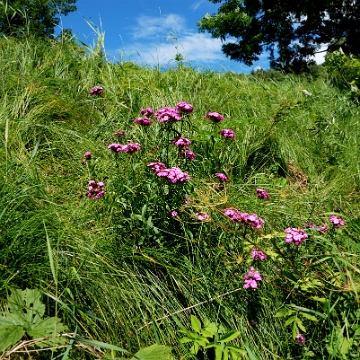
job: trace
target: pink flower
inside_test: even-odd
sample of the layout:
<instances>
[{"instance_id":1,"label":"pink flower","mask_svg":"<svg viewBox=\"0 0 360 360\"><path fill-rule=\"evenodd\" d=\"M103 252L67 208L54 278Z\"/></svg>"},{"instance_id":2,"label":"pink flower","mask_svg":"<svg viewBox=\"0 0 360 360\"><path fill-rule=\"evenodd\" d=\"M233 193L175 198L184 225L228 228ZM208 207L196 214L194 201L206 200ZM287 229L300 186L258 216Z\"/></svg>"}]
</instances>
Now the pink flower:
<instances>
[{"instance_id":1,"label":"pink flower","mask_svg":"<svg viewBox=\"0 0 360 360\"><path fill-rule=\"evenodd\" d=\"M191 150L188 148L185 147L179 152L179 156L183 157L188 160L192 160L196 158L196 154Z\"/></svg>"},{"instance_id":2,"label":"pink flower","mask_svg":"<svg viewBox=\"0 0 360 360\"><path fill-rule=\"evenodd\" d=\"M181 170L181 169L177 167L173 167L169 169L167 169L168 173L166 176L172 183L183 182L187 181L191 179L189 175ZM158 173L157 175L159 176Z\"/></svg>"},{"instance_id":3,"label":"pink flower","mask_svg":"<svg viewBox=\"0 0 360 360\"><path fill-rule=\"evenodd\" d=\"M92 156L90 151L87 151L83 156L84 160L83 158L83 163L86 163L87 160L91 160L91 156Z\"/></svg>"},{"instance_id":4,"label":"pink flower","mask_svg":"<svg viewBox=\"0 0 360 360\"><path fill-rule=\"evenodd\" d=\"M265 190L260 188L256 188L257 196L262 199L269 199L269 195L268 194Z\"/></svg>"},{"instance_id":5,"label":"pink flower","mask_svg":"<svg viewBox=\"0 0 360 360\"><path fill-rule=\"evenodd\" d=\"M147 165L147 166L154 170L155 172L156 173L162 170L166 169L166 167L164 163L160 162L152 162Z\"/></svg>"},{"instance_id":6,"label":"pink flower","mask_svg":"<svg viewBox=\"0 0 360 360\"><path fill-rule=\"evenodd\" d=\"M321 235L322 234L323 234L329 230L327 226L323 225L319 225L317 228L317 229Z\"/></svg>"},{"instance_id":7,"label":"pink flower","mask_svg":"<svg viewBox=\"0 0 360 360\"><path fill-rule=\"evenodd\" d=\"M193 111L194 107L190 104L186 102L179 102L176 106L176 110L179 114L186 113L191 113Z\"/></svg>"},{"instance_id":8,"label":"pink flower","mask_svg":"<svg viewBox=\"0 0 360 360\"><path fill-rule=\"evenodd\" d=\"M92 198L93 200L101 198L105 193L104 189L105 185L103 182L97 182L94 180L92 180L88 182L89 186L87 188L88 193L87 196L88 198Z\"/></svg>"},{"instance_id":9,"label":"pink flower","mask_svg":"<svg viewBox=\"0 0 360 360\"><path fill-rule=\"evenodd\" d=\"M327 226L323 225L318 225L320 226L315 225L313 222L309 222L308 225L304 224L304 227L306 228L308 228L306 227L315 229L321 234L323 234L329 230Z\"/></svg>"},{"instance_id":10,"label":"pink flower","mask_svg":"<svg viewBox=\"0 0 360 360\"><path fill-rule=\"evenodd\" d=\"M339 217L333 215L329 217L330 222L337 228L341 228L340 227L345 225L344 221Z\"/></svg>"},{"instance_id":11,"label":"pink flower","mask_svg":"<svg viewBox=\"0 0 360 360\"><path fill-rule=\"evenodd\" d=\"M234 138L236 137L234 131L231 129L224 129L219 132L220 136L221 135L225 138Z\"/></svg>"},{"instance_id":12,"label":"pink flower","mask_svg":"<svg viewBox=\"0 0 360 360\"><path fill-rule=\"evenodd\" d=\"M155 115L158 121L162 122L160 123L171 122L180 121L181 119L180 113L179 115L174 108L163 107L165 108L160 108Z\"/></svg>"},{"instance_id":13,"label":"pink flower","mask_svg":"<svg viewBox=\"0 0 360 360\"><path fill-rule=\"evenodd\" d=\"M123 149L124 145L116 143L113 143L109 145L108 148L110 150L117 153L123 151Z\"/></svg>"},{"instance_id":14,"label":"pink flower","mask_svg":"<svg viewBox=\"0 0 360 360\"><path fill-rule=\"evenodd\" d=\"M224 214L232 220L232 221L240 223L245 223L257 229L261 229L264 223L264 220L260 218L255 214L241 213L238 209L232 208L227 208L222 210Z\"/></svg>"},{"instance_id":15,"label":"pink flower","mask_svg":"<svg viewBox=\"0 0 360 360\"><path fill-rule=\"evenodd\" d=\"M161 177L166 177L171 183L184 182L190 180L191 180L190 176L179 168L178 167L166 168L164 163L159 162L148 163L148 167L152 168L155 172L156 176Z\"/></svg>"},{"instance_id":16,"label":"pink flower","mask_svg":"<svg viewBox=\"0 0 360 360\"><path fill-rule=\"evenodd\" d=\"M285 240L288 243L293 243L297 246L304 242L308 237L308 236L304 231L303 229L298 228L288 228L283 231L287 234Z\"/></svg>"},{"instance_id":17,"label":"pink flower","mask_svg":"<svg viewBox=\"0 0 360 360\"><path fill-rule=\"evenodd\" d=\"M175 139L172 143L174 145L178 147L182 147L191 145L191 141L188 139L184 137L185 138L179 137Z\"/></svg>"},{"instance_id":18,"label":"pink flower","mask_svg":"<svg viewBox=\"0 0 360 360\"><path fill-rule=\"evenodd\" d=\"M215 112L208 112L207 115L204 116L205 119L208 119L214 123L219 123L223 121L224 121L224 117L219 113Z\"/></svg>"},{"instance_id":19,"label":"pink flower","mask_svg":"<svg viewBox=\"0 0 360 360\"><path fill-rule=\"evenodd\" d=\"M91 88L90 92L90 96L97 96L103 94L104 92L103 88L99 86L94 86L96 87Z\"/></svg>"},{"instance_id":20,"label":"pink flower","mask_svg":"<svg viewBox=\"0 0 360 360\"><path fill-rule=\"evenodd\" d=\"M210 219L210 215L206 214L208 213L203 212L199 212L195 214L196 218L200 221L205 221Z\"/></svg>"},{"instance_id":21,"label":"pink flower","mask_svg":"<svg viewBox=\"0 0 360 360\"><path fill-rule=\"evenodd\" d=\"M154 115L154 109L152 108L145 108L141 110L140 111L140 115L144 116L145 117L149 117L153 115Z\"/></svg>"},{"instance_id":22,"label":"pink flower","mask_svg":"<svg viewBox=\"0 0 360 360\"><path fill-rule=\"evenodd\" d=\"M265 260L266 258L266 254L262 251L257 248L254 248L251 252L250 254L253 258L255 261L261 260Z\"/></svg>"},{"instance_id":23,"label":"pink flower","mask_svg":"<svg viewBox=\"0 0 360 360\"><path fill-rule=\"evenodd\" d=\"M225 174L221 173L217 173L219 172L215 173L216 178L222 183L226 182L230 182L229 181L228 177Z\"/></svg>"},{"instance_id":24,"label":"pink flower","mask_svg":"<svg viewBox=\"0 0 360 360\"><path fill-rule=\"evenodd\" d=\"M246 223L253 227L257 229L261 229L264 223L264 220L258 217L258 215L254 214L254 213L250 215L244 213L243 217Z\"/></svg>"},{"instance_id":25,"label":"pink flower","mask_svg":"<svg viewBox=\"0 0 360 360\"><path fill-rule=\"evenodd\" d=\"M253 289L257 288L259 284L262 279L260 273L257 271L252 267L251 266L248 272L248 273L243 276L244 283L243 287L246 289L250 288Z\"/></svg>"},{"instance_id":26,"label":"pink flower","mask_svg":"<svg viewBox=\"0 0 360 360\"><path fill-rule=\"evenodd\" d=\"M138 143L129 143L125 145L124 144L121 151L128 153L133 153L141 150L140 144Z\"/></svg>"},{"instance_id":27,"label":"pink flower","mask_svg":"<svg viewBox=\"0 0 360 360\"><path fill-rule=\"evenodd\" d=\"M148 126L152 124L152 120L151 120L147 118L143 118L139 117L141 118L136 118L134 121L134 123L137 123L144 126Z\"/></svg>"},{"instance_id":28,"label":"pink flower","mask_svg":"<svg viewBox=\"0 0 360 360\"><path fill-rule=\"evenodd\" d=\"M178 216L178 212L175 210L171 211L166 212L171 216L174 217Z\"/></svg>"},{"instance_id":29,"label":"pink flower","mask_svg":"<svg viewBox=\"0 0 360 360\"><path fill-rule=\"evenodd\" d=\"M304 345L306 341L305 336L299 333L295 336L295 342L300 345Z\"/></svg>"}]
</instances>

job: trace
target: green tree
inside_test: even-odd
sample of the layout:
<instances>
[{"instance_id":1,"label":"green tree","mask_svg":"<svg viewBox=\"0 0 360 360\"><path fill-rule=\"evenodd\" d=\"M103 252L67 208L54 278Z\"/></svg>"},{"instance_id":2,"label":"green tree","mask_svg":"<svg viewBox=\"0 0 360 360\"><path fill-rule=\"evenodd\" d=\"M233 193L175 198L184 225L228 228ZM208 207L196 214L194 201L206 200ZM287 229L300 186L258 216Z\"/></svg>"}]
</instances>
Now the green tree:
<instances>
[{"instance_id":1,"label":"green tree","mask_svg":"<svg viewBox=\"0 0 360 360\"><path fill-rule=\"evenodd\" d=\"M218 13L213 15L207 14L197 23L201 32L209 32L213 38L220 38L223 42L222 51L231 59L243 62L250 66L264 52L269 52L270 64L272 68L298 68L310 62L309 57L320 51L321 46L325 44L327 49L321 51L332 51L337 49L341 46L346 53L351 53L356 55L360 53L360 1L355 0L229 0L208 0L213 3L220 3Z\"/></svg>"},{"instance_id":2,"label":"green tree","mask_svg":"<svg viewBox=\"0 0 360 360\"><path fill-rule=\"evenodd\" d=\"M2 35L19 37L25 35L32 35L38 37L52 37L54 33L55 28L59 23L60 20L59 15L66 15L71 12L76 10L76 0L0 0L0 34Z\"/></svg>"}]
</instances>

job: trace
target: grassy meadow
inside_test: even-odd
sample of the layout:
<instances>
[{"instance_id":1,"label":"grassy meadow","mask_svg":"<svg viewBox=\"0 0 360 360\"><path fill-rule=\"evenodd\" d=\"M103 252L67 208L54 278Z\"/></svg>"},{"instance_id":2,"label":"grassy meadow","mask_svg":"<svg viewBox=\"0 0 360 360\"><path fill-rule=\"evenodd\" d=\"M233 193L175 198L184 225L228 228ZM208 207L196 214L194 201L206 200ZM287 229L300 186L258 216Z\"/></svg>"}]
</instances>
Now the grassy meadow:
<instances>
[{"instance_id":1,"label":"grassy meadow","mask_svg":"<svg viewBox=\"0 0 360 360\"><path fill-rule=\"evenodd\" d=\"M85 49L65 40L43 42L0 38L0 172L0 345L0 359L251 359L360 359L360 322L359 284L360 186L360 108L347 91L334 86L326 67L315 68L313 72L298 76L271 71L248 74L200 72L181 64L175 69L161 71L126 63L107 63L100 48ZM177 121L161 122L151 117L153 124L146 126L134 122L144 108L174 107L181 102L190 103L194 109ZM179 168L192 179L174 182L147 165L153 162L162 162L167 169ZM187 160L173 141L180 137L189 139L196 158ZM142 149L132 152L108 150L110 144L139 144ZM87 190L92 179L105 193L96 200ZM217 122L203 116L217 111L225 120ZM218 132L231 128L237 137L227 139ZM103 88L103 94L90 97L90 90L96 86ZM246 277L252 267L252 285L245 289ZM252 256L254 248L266 256L264 260ZM265 190L269 198L257 197L257 188ZM221 182L216 173L223 173L230 181ZM344 220L344 224L330 222L331 216ZM145 349L156 343L155 355ZM254 281L254 271L262 278Z\"/></svg>"}]
</instances>

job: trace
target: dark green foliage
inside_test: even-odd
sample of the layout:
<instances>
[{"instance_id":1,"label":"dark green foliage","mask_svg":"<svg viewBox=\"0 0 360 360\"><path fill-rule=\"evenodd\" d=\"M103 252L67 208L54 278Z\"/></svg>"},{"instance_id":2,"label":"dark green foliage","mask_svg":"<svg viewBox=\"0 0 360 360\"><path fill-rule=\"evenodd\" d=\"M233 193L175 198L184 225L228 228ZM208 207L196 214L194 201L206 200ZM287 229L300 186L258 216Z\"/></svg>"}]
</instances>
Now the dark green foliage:
<instances>
[{"instance_id":1,"label":"dark green foliage","mask_svg":"<svg viewBox=\"0 0 360 360\"><path fill-rule=\"evenodd\" d=\"M20 37L26 35L30 35L36 37L53 37L55 27L59 24L59 15L65 15L76 10L76 0L0 0L0 35Z\"/></svg>"},{"instance_id":2,"label":"dark green foliage","mask_svg":"<svg viewBox=\"0 0 360 360\"><path fill-rule=\"evenodd\" d=\"M332 76L332 82L336 85L341 89L345 89L350 90L352 96L355 100L360 101L360 58L350 55L345 55L342 49L341 49L326 56L326 66Z\"/></svg>"},{"instance_id":3,"label":"dark green foliage","mask_svg":"<svg viewBox=\"0 0 360 360\"><path fill-rule=\"evenodd\" d=\"M223 52L232 59L243 62L248 65L259 59L260 55L266 51L270 52L270 67L300 72L304 71L314 61L308 61L308 57L315 54L322 44L329 44L328 51L332 51L342 46L346 53L360 54L359 38L360 32L358 24L360 20L360 6L358 1L347 0L343 1L339 0L333 1L326 0L316 1L268 0L264 1L210 0L208 1L221 4L217 14L212 15L208 14L197 23L201 32L207 31L215 38L219 38L226 42L222 46Z\"/></svg>"}]
</instances>

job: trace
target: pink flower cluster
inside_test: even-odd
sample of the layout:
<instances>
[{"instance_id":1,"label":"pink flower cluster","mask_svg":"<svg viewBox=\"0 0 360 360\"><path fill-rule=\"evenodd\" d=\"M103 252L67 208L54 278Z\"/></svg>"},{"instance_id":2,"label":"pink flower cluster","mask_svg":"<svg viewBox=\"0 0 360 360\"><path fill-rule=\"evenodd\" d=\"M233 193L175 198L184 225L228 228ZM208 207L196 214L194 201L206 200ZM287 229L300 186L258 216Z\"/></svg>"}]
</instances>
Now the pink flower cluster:
<instances>
[{"instance_id":1,"label":"pink flower cluster","mask_svg":"<svg viewBox=\"0 0 360 360\"><path fill-rule=\"evenodd\" d=\"M216 124L216 123L220 123L220 122L224 121L224 117L219 113L215 112L208 112L204 117L204 118L209 120Z\"/></svg>"},{"instance_id":2,"label":"pink flower cluster","mask_svg":"<svg viewBox=\"0 0 360 360\"><path fill-rule=\"evenodd\" d=\"M178 167L166 168L165 164L164 164L160 162L153 162L148 164L148 167L152 168L157 176L160 177L166 177L172 183L176 183L180 182L181 183L186 181L191 180L190 176L179 168Z\"/></svg>"},{"instance_id":3,"label":"pink flower cluster","mask_svg":"<svg viewBox=\"0 0 360 360\"><path fill-rule=\"evenodd\" d=\"M179 102L175 108L165 107L159 108L156 113L153 108L145 108L140 111L140 115L144 117L135 119L135 123L146 126L150 125L153 122L148 118L153 115L159 122L164 123L170 123L179 121L182 119L182 115L186 114L190 114L193 110L193 106L186 102Z\"/></svg>"},{"instance_id":4,"label":"pink flower cluster","mask_svg":"<svg viewBox=\"0 0 360 360\"><path fill-rule=\"evenodd\" d=\"M220 136L221 135L225 138L234 138L236 137L234 131L231 129L224 129L219 132Z\"/></svg>"},{"instance_id":5,"label":"pink flower cluster","mask_svg":"<svg viewBox=\"0 0 360 360\"><path fill-rule=\"evenodd\" d=\"M215 173L216 178L222 183L227 182L229 182L229 179L225 174L217 172L218 173Z\"/></svg>"},{"instance_id":6,"label":"pink flower cluster","mask_svg":"<svg viewBox=\"0 0 360 360\"><path fill-rule=\"evenodd\" d=\"M210 219L210 215L205 212L199 212L195 214L196 218L200 221L206 221Z\"/></svg>"},{"instance_id":7,"label":"pink flower cluster","mask_svg":"<svg viewBox=\"0 0 360 360\"><path fill-rule=\"evenodd\" d=\"M188 139L184 137L180 137L179 135L172 143L172 144L180 148L182 150L179 152L179 156L183 157L188 160L192 160L196 158L196 154L191 150L187 147L191 145L191 141Z\"/></svg>"},{"instance_id":8,"label":"pink flower cluster","mask_svg":"<svg viewBox=\"0 0 360 360\"><path fill-rule=\"evenodd\" d=\"M228 217L233 221L240 223L245 223L257 229L261 229L263 226L264 222L265 221L257 216L259 215L253 214L249 215L248 213L243 213L238 210L239 209L231 208L227 208L222 210L224 214Z\"/></svg>"},{"instance_id":9,"label":"pink flower cluster","mask_svg":"<svg viewBox=\"0 0 360 360\"><path fill-rule=\"evenodd\" d=\"M137 123L143 126L148 126L152 124L152 120L144 117L139 117L134 120L134 123Z\"/></svg>"},{"instance_id":10,"label":"pink flower cluster","mask_svg":"<svg viewBox=\"0 0 360 360\"><path fill-rule=\"evenodd\" d=\"M308 236L304 231L303 229L298 228L287 228L283 231L287 234L285 240L288 243L293 243L297 246L304 242L308 237Z\"/></svg>"},{"instance_id":11,"label":"pink flower cluster","mask_svg":"<svg viewBox=\"0 0 360 360\"><path fill-rule=\"evenodd\" d=\"M95 87L91 88L90 92L90 96L97 96L103 94L104 92L103 88L99 86L93 86Z\"/></svg>"},{"instance_id":12,"label":"pink flower cluster","mask_svg":"<svg viewBox=\"0 0 360 360\"><path fill-rule=\"evenodd\" d=\"M323 234L329 230L327 226L323 225L319 225L319 226L316 225L312 222L310 222L307 226L307 227L316 229L320 234Z\"/></svg>"},{"instance_id":13,"label":"pink flower cluster","mask_svg":"<svg viewBox=\"0 0 360 360\"><path fill-rule=\"evenodd\" d=\"M124 145L122 144L113 143L108 146L108 149L112 151L117 153L120 152L133 153L142 149L139 143L129 143Z\"/></svg>"},{"instance_id":14,"label":"pink flower cluster","mask_svg":"<svg viewBox=\"0 0 360 360\"><path fill-rule=\"evenodd\" d=\"M92 155L90 151L87 151L83 156L83 163L86 163L86 161L91 160Z\"/></svg>"},{"instance_id":15,"label":"pink flower cluster","mask_svg":"<svg viewBox=\"0 0 360 360\"><path fill-rule=\"evenodd\" d=\"M154 115L154 109L152 108L145 108L140 111L140 115L141 115L147 118L153 115Z\"/></svg>"},{"instance_id":16,"label":"pink flower cluster","mask_svg":"<svg viewBox=\"0 0 360 360\"><path fill-rule=\"evenodd\" d=\"M265 190L260 188L256 188L257 196L262 199L269 199L269 195L268 194Z\"/></svg>"},{"instance_id":17,"label":"pink flower cluster","mask_svg":"<svg viewBox=\"0 0 360 360\"><path fill-rule=\"evenodd\" d=\"M191 145L191 141L188 139L184 137L178 137L171 143L174 145L178 147L183 147Z\"/></svg>"},{"instance_id":18,"label":"pink flower cluster","mask_svg":"<svg viewBox=\"0 0 360 360\"><path fill-rule=\"evenodd\" d=\"M192 112L194 108L193 107L192 105L186 102L181 102L177 104L175 110L180 114L188 114Z\"/></svg>"},{"instance_id":19,"label":"pink flower cluster","mask_svg":"<svg viewBox=\"0 0 360 360\"><path fill-rule=\"evenodd\" d=\"M179 152L179 156L183 157L188 160L192 160L196 158L196 154L193 151L186 147L185 147Z\"/></svg>"},{"instance_id":20,"label":"pink flower cluster","mask_svg":"<svg viewBox=\"0 0 360 360\"><path fill-rule=\"evenodd\" d=\"M243 287L246 289L250 288L252 289L256 289L259 285L260 281L262 281L262 278L259 272L257 271L252 267L250 267L250 269L247 274L246 273L243 277L244 283Z\"/></svg>"},{"instance_id":21,"label":"pink flower cluster","mask_svg":"<svg viewBox=\"0 0 360 360\"><path fill-rule=\"evenodd\" d=\"M306 341L306 340L303 334L299 333L295 336L295 342L300 345L304 345Z\"/></svg>"},{"instance_id":22,"label":"pink flower cluster","mask_svg":"<svg viewBox=\"0 0 360 360\"><path fill-rule=\"evenodd\" d=\"M89 180L89 185L87 188L88 192L87 196L88 198L97 199L101 198L105 193L104 189L105 185L103 182L96 182L95 180L91 180L90 182Z\"/></svg>"},{"instance_id":23,"label":"pink flower cluster","mask_svg":"<svg viewBox=\"0 0 360 360\"><path fill-rule=\"evenodd\" d=\"M330 222L337 228L341 228L340 227L345 225L344 221L339 217L333 215L329 217Z\"/></svg>"},{"instance_id":24,"label":"pink flower cluster","mask_svg":"<svg viewBox=\"0 0 360 360\"><path fill-rule=\"evenodd\" d=\"M266 254L262 251L257 248L254 248L251 252L250 254L253 258L255 261L261 260L265 260L266 258Z\"/></svg>"}]
</instances>

